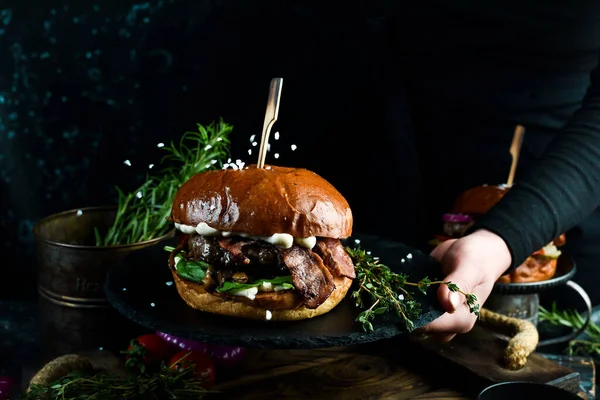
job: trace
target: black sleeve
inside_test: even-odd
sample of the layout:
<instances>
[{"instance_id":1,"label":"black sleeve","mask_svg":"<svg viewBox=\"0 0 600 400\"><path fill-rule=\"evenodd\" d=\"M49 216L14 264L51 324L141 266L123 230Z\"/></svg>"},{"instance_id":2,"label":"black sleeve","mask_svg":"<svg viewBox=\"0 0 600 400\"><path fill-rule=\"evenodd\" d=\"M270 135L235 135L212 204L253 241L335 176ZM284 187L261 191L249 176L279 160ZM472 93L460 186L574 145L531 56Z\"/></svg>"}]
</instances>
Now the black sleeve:
<instances>
[{"instance_id":1,"label":"black sleeve","mask_svg":"<svg viewBox=\"0 0 600 400\"><path fill-rule=\"evenodd\" d=\"M534 251L541 248L558 236L576 225L600 205L600 65L592 74L591 83L581 107L569 120L565 127L550 145L536 166L523 174L505 197L472 227L471 231L481 228L489 230L497 234L505 240L512 255L512 268L518 266Z\"/></svg>"}]
</instances>

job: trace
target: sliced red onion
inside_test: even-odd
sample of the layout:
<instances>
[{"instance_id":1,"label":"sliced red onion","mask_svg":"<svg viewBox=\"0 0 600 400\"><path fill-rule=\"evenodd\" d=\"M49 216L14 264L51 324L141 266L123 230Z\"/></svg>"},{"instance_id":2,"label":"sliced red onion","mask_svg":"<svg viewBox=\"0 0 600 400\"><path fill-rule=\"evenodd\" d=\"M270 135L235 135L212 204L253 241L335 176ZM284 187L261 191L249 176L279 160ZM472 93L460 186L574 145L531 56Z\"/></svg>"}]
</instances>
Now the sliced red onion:
<instances>
[{"instance_id":1,"label":"sliced red onion","mask_svg":"<svg viewBox=\"0 0 600 400\"><path fill-rule=\"evenodd\" d=\"M210 344L198 342L193 340L185 339L169 334L163 332L157 331L156 334L161 338L178 350L190 351L191 350L197 351L206 354L210 354L211 348Z\"/></svg>"},{"instance_id":2,"label":"sliced red onion","mask_svg":"<svg viewBox=\"0 0 600 400\"><path fill-rule=\"evenodd\" d=\"M9 398L9 395L13 386L16 382L11 378L7 376L0 376L0 400L4 400Z\"/></svg>"},{"instance_id":3,"label":"sliced red onion","mask_svg":"<svg viewBox=\"0 0 600 400\"><path fill-rule=\"evenodd\" d=\"M210 356L215 364L222 366L232 366L240 362L246 356L246 349L241 347L234 347L213 345L192 340L183 339L167 333L157 331L156 334L175 348L181 350L187 351L192 350L199 351Z\"/></svg>"},{"instance_id":4,"label":"sliced red onion","mask_svg":"<svg viewBox=\"0 0 600 400\"><path fill-rule=\"evenodd\" d=\"M210 356L214 363L221 366L232 366L238 364L246 355L246 349L242 347L237 347L223 346L213 345L211 351Z\"/></svg>"},{"instance_id":5,"label":"sliced red onion","mask_svg":"<svg viewBox=\"0 0 600 400\"><path fill-rule=\"evenodd\" d=\"M473 219L470 215L464 214L459 214L447 213L443 215L443 221L448 222L468 223L473 221Z\"/></svg>"}]
</instances>

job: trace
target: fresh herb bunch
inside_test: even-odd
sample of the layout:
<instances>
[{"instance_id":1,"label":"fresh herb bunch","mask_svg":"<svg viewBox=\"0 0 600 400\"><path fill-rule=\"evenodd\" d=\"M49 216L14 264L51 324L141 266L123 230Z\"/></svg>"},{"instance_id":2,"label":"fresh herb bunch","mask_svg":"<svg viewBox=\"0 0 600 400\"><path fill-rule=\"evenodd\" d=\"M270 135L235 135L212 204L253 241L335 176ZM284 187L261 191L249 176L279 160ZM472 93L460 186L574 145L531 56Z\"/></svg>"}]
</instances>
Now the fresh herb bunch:
<instances>
[{"instance_id":1,"label":"fresh herb bunch","mask_svg":"<svg viewBox=\"0 0 600 400\"><path fill-rule=\"evenodd\" d=\"M133 400L194 399L202 399L209 393L203 386L202 382L195 377L193 366L176 370L163 365L158 372L151 374L144 374L125 376L114 375L104 371L91 375L80 372L73 372L47 385L31 385L30 390L20 398L23 400L113 400L129 399Z\"/></svg>"},{"instance_id":2,"label":"fresh herb bunch","mask_svg":"<svg viewBox=\"0 0 600 400\"><path fill-rule=\"evenodd\" d=\"M358 316L356 320L362 324L363 330L371 333L374 329L372 322L376 316L388 312L395 312L403 321L409 333L415 329L414 322L422 313L421 305L414 297L413 293L409 289L413 288L424 294L431 285L446 284L451 291L460 293L464 295L471 312L479 316L479 306L475 295L464 293L457 285L450 282L438 281L432 281L426 277L416 282L408 282L408 275L393 272L387 267L358 246L354 248L346 247L346 250L354 262L358 287L351 295L357 307L364 309Z\"/></svg>"},{"instance_id":3,"label":"fresh herb bunch","mask_svg":"<svg viewBox=\"0 0 600 400\"><path fill-rule=\"evenodd\" d=\"M540 305L538 315L540 321L544 321L554 325L569 327L575 330L581 329L585 324L585 319L580 313L573 309L567 310L558 310L556 303L554 302L549 310ZM582 354L589 355L600 356L600 327L591 320L585 330L585 335L586 333L589 339L574 339L569 342L566 350L568 354L573 355Z\"/></svg>"},{"instance_id":4,"label":"fresh herb bunch","mask_svg":"<svg viewBox=\"0 0 600 400\"><path fill-rule=\"evenodd\" d=\"M97 246L105 246L136 243L159 237L167 233L173 228L166 219L170 214L172 203L176 192L181 185L197 173L218 168L222 168L224 159L229 155L229 135L233 127L222 120L218 122L213 122L207 126L197 124L198 131L187 131L176 145L172 140L170 144L161 148L168 153L161 159L160 163L163 168L154 175L147 175L145 182L135 190L127 193L117 187L118 203L115 221L103 237L97 228L95 234Z\"/></svg>"}]
</instances>

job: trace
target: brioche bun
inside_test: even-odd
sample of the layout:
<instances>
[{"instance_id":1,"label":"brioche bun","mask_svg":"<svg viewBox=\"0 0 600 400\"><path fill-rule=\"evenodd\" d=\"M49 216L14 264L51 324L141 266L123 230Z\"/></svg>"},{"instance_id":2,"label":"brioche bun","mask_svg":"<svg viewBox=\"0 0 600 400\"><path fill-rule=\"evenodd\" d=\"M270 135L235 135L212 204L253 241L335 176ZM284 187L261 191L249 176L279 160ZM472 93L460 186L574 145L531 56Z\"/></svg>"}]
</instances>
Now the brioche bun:
<instances>
[{"instance_id":1,"label":"brioche bun","mask_svg":"<svg viewBox=\"0 0 600 400\"><path fill-rule=\"evenodd\" d=\"M285 233L301 238L316 236L341 239L351 236L353 220L351 210L345 198L328 182L314 172L304 169L267 165L263 168L259 168L255 165L251 165L246 169L226 169L209 171L197 174L183 184L176 194L171 215L171 221L195 227L202 222L210 227L221 231L241 233L257 236L270 236L276 233Z\"/></svg>"},{"instance_id":2,"label":"brioche bun","mask_svg":"<svg viewBox=\"0 0 600 400\"><path fill-rule=\"evenodd\" d=\"M481 185L469 189L461 193L456 199L451 209L451 213L475 215L476 216L484 214L502 198L508 191L510 187L506 185Z\"/></svg>"},{"instance_id":3,"label":"brioche bun","mask_svg":"<svg viewBox=\"0 0 600 400\"><path fill-rule=\"evenodd\" d=\"M344 298L351 286L352 279L336 276L335 281L336 287L327 300L316 309L309 309L302 306L297 292L291 290L279 292L259 292L254 300L241 296L208 293L202 285L180 278L176 271L172 271L173 278L179 295L191 308L210 313L241 318L259 320L265 320L267 309L272 313L271 320L276 321L291 321L312 318L327 313L337 306Z\"/></svg>"}]
</instances>

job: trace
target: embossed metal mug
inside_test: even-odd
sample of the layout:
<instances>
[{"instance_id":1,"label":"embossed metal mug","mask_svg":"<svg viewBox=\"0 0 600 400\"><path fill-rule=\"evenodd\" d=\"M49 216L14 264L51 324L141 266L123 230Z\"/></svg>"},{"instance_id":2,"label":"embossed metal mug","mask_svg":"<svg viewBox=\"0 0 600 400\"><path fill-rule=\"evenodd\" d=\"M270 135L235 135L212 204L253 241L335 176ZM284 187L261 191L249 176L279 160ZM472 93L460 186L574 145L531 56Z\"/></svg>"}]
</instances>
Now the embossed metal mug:
<instances>
[{"instance_id":1,"label":"embossed metal mug","mask_svg":"<svg viewBox=\"0 0 600 400\"><path fill-rule=\"evenodd\" d=\"M146 247L155 245L172 236L173 232L151 240L131 244L108 246L96 246L94 229L105 230L111 226L116 216L116 207L104 206L69 210L51 215L37 222L33 229L36 247L38 291L44 297L51 301L64 306L83 308L109 307L103 288L106 274L109 269L118 265L131 253Z\"/></svg>"}]
</instances>

